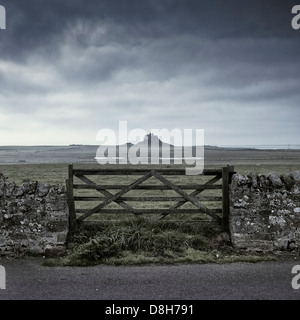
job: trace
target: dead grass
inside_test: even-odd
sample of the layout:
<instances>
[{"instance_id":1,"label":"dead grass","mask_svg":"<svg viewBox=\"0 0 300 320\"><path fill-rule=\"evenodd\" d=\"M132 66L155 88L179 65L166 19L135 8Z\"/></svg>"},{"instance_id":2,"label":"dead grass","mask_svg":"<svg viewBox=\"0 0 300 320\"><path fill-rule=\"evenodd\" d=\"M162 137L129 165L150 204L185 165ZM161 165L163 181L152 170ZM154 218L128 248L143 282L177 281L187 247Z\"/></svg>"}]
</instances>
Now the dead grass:
<instances>
[{"instance_id":1,"label":"dead grass","mask_svg":"<svg viewBox=\"0 0 300 320\"><path fill-rule=\"evenodd\" d=\"M45 259L45 265L52 266L84 266L100 264L117 265L171 264L186 263L211 263L254 262L276 260L275 256L271 255L251 253L234 249L229 242L220 239L219 235L221 231L219 226L215 224L189 224L161 221L150 221L146 219L139 218L134 220L112 223L108 222L95 225L84 226L69 235L67 255L58 259Z\"/></svg>"}]
</instances>

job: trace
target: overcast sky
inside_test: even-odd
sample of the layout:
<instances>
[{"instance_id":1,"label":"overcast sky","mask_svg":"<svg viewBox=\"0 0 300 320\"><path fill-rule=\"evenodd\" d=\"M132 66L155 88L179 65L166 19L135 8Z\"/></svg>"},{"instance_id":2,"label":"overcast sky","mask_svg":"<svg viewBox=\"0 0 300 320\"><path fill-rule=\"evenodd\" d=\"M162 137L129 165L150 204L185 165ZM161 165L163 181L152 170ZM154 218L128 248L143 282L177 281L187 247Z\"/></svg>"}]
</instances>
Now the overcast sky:
<instances>
[{"instance_id":1,"label":"overcast sky","mask_svg":"<svg viewBox=\"0 0 300 320\"><path fill-rule=\"evenodd\" d=\"M294 30L291 25L292 7L300 1L280 0L89 0L0 0L0 4L6 8L6 30L0 30L0 145L41 145L98 144L96 137L98 130L110 128L117 132L119 121L128 121L128 129L142 128L148 132L152 129L204 129L206 145L300 144L300 30Z\"/></svg>"}]
</instances>

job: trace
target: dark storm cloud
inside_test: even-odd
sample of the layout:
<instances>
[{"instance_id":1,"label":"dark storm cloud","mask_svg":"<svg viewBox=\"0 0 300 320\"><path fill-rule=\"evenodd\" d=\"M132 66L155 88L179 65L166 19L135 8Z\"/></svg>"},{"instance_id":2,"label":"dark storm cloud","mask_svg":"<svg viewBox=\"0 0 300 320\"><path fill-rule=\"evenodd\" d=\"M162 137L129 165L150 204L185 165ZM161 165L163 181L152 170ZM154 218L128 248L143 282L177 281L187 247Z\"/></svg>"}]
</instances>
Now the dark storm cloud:
<instances>
[{"instance_id":1,"label":"dark storm cloud","mask_svg":"<svg viewBox=\"0 0 300 320\"><path fill-rule=\"evenodd\" d=\"M112 26L108 35L111 41L137 43L142 39L153 39L184 35L214 39L243 37L241 38L291 37L296 39L297 35L292 31L290 26L291 14L290 9L295 1L270 0L256 1L212 0L208 1L190 0L166 0L162 1L144 0L129 0L125 1L113 0L67 0L63 1L55 0L48 1L44 0L29 0L25 1L15 0L5 1L1 1L6 7L9 16L6 36L9 40L5 46L1 46L1 54L19 57L44 47L55 52L56 42L65 28L74 26L78 20L89 21L91 30L99 24ZM84 38L78 40L83 46L87 45Z\"/></svg>"},{"instance_id":2,"label":"dark storm cloud","mask_svg":"<svg viewBox=\"0 0 300 320\"><path fill-rule=\"evenodd\" d=\"M61 0L0 0L7 10L7 29L0 34L0 112L10 120L15 113L21 116L19 121L25 122L27 113L37 127L57 125L67 131L84 124L85 130L97 130L122 118L132 122L136 126L203 127L209 131L230 135L231 128L219 128L235 114L238 125L237 130L244 127L245 121L252 121L251 129L257 126L256 114L274 114L271 125L278 130L281 123L275 119L283 119L281 126L288 124L297 134L300 130L290 123L300 116L298 108L300 80L299 33L291 28L291 8L298 2L290 0L211 0L207 1L195 0ZM259 127L255 134L265 135L264 127ZM287 116L283 116L282 106L288 111ZM72 117L65 116L71 108ZM232 131L231 135L234 139L238 136Z\"/></svg>"}]
</instances>

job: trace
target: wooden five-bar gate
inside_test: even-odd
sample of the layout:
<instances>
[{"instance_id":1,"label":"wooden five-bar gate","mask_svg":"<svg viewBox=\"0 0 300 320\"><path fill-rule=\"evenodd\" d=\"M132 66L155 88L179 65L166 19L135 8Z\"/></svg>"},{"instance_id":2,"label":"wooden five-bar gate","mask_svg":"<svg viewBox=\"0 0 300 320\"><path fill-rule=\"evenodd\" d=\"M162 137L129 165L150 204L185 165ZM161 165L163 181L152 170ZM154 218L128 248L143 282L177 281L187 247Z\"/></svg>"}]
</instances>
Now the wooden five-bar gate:
<instances>
[{"instance_id":1,"label":"wooden five-bar gate","mask_svg":"<svg viewBox=\"0 0 300 320\"><path fill-rule=\"evenodd\" d=\"M229 201L229 187L234 170L234 166L227 166L220 169L204 169L200 176L212 176L204 183L194 182L199 176L188 176L185 178L194 177L187 180L192 181L185 184L175 184L168 176L181 176L186 175L185 169L165 168L146 169L142 168L131 168L75 169L71 163L69 166L69 175L67 181L67 188L69 211L69 224L71 230L76 228L78 224L82 223L89 217L95 214L105 214L109 213L120 214L133 214L138 215L157 214L158 219L162 219L168 215L177 213L182 214L205 214L209 216L211 220L216 222L222 225L223 230L228 231ZM174 203L168 208L136 208L128 203L135 202L164 202L168 201ZM140 176L135 180L126 184L121 183L107 184L112 176L122 176L122 181L127 180L132 176ZM205 190L216 190L221 189L221 196L214 196L198 197ZM212 209L202 203L210 201L221 201L221 207ZM77 203L81 202L92 202L97 204L90 208L81 207L77 209ZM146 184L144 183L152 177L156 178L160 183L158 184ZM163 195L163 190L171 190L176 193L176 196ZM100 183L92 180L91 176L104 177ZM159 196L149 195L149 192L156 190L161 191ZM97 191L97 196L92 196L87 192L91 190ZM192 204L192 208L181 208L188 202ZM78 189L84 192L80 195L75 195L74 191ZM128 192L135 191L134 196L125 196ZM113 209L109 205L113 203L119 205ZM141 192L140 190L147 190L147 195ZM80 183L73 182L75 177ZM216 184L217 181L221 181L221 184ZM188 193L187 190L194 190Z\"/></svg>"}]
</instances>

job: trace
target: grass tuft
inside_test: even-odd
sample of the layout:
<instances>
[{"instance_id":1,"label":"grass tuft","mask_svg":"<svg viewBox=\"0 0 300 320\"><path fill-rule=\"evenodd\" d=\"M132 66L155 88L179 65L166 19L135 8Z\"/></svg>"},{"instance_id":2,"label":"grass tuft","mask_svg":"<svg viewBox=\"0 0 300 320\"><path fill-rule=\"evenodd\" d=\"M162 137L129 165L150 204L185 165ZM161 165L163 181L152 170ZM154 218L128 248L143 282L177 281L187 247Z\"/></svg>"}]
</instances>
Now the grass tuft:
<instances>
[{"instance_id":1,"label":"grass tuft","mask_svg":"<svg viewBox=\"0 0 300 320\"><path fill-rule=\"evenodd\" d=\"M248 255L237 252L227 243L220 241L218 236L221 231L220 227L215 224L206 224L202 223L194 224L180 223L161 221L150 221L146 219L141 218L137 219L118 222L100 222L95 225L88 225L82 226L75 231L69 234L68 243L68 249L66 255L57 259L46 259L44 265L51 266L84 266L100 264L117 265L171 264L182 263L223 263L243 261L252 262L264 261L274 259L268 256Z\"/></svg>"}]
</instances>

